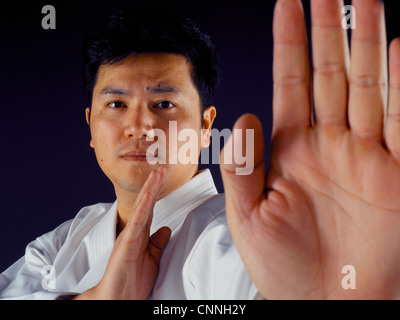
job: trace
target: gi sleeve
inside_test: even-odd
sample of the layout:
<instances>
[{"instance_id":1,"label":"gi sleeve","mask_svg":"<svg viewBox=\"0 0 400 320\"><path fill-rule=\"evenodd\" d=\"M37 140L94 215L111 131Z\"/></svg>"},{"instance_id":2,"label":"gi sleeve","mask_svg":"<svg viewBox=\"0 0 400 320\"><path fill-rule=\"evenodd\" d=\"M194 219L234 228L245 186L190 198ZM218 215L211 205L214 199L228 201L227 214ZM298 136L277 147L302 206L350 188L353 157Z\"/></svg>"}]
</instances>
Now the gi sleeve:
<instances>
[{"instance_id":1,"label":"gi sleeve","mask_svg":"<svg viewBox=\"0 0 400 320\"><path fill-rule=\"evenodd\" d=\"M21 258L0 275L0 299L13 299L17 300L34 299L44 300L55 299L71 294L69 293L54 292L56 278L55 271L53 267L54 260L67 237L72 220L64 223L52 231L41 236L29 244L26 248L24 257Z\"/></svg>"},{"instance_id":2,"label":"gi sleeve","mask_svg":"<svg viewBox=\"0 0 400 320\"><path fill-rule=\"evenodd\" d=\"M183 271L185 291L189 299L204 300L202 299L229 300L257 300L262 298L258 293L258 291L251 279L241 259L232 239L227 223L225 214L220 214L208 224L206 228L199 237L187 259Z\"/></svg>"}]
</instances>

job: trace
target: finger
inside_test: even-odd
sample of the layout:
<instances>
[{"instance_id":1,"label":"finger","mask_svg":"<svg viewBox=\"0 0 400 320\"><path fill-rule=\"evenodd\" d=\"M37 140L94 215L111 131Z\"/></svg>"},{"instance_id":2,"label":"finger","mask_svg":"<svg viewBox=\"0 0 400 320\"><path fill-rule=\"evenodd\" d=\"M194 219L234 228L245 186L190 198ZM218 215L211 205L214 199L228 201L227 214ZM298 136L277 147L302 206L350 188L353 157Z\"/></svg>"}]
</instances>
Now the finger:
<instances>
[{"instance_id":1,"label":"finger","mask_svg":"<svg viewBox=\"0 0 400 320\"><path fill-rule=\"evenodd\" d=\"M234 126L232 134L226 143L221 153L220 166L223 183L225 192L227 212L236 212L239 214L249 214L263 196L265 178L263 154L264 150L263 136L261 123L257 117L250 114L246 114L239 118ZM246 161L242 161L238 155L244 153L244 149L246 154Z\"/></svg>"},{"instance_id":2,"label":"finger","mask_svg":"<svg viewBox=\"0 0 400 320\"><path fill-rule=\"evenodd\" d=\"M347 101L348 97L347 92L348 71L350 62L347 33L346 29L342 28L341 22L342 18L341 11L343 7L343 0L313 0L311 3L312 29L311 27L312 39L313 67L313 79L315 116L316 124L332 124L347 125Z\"/></svg>"},{"instance_id":3,"label":"finger","mask_svg":"<svg viewBox=\"0 0 400 320\"><path fill-rule=\"evenodd\" d=\"M349 104L349 121L351 129L356 135L380 141L382 140L383 118L384 108L386 107L387 93L387 50L384 11L384 6L382 1L378 0L353 0L355 10L356 22L356 29L352 30Z\"/></svg>"},{"instance_id":4,"label":"finger","mask_svg":"<svg viewBox=\"0 0 400 320\"><path fill-rule=\"evenodd\" d=\"M166 172L164 167L159 167L156 171L159 175L159 179L157 184L155 184L152 186L150 186L151 190L150 191L152 194L151 210L146 223L146 227L147 227L149 231L152 223L153 215L153 211L155 204L158 200L163 187L164 187L165 183L166 176Z\"/></svg>"},{"instance_id":5,"label":"finger","mask_svg":"<svg viewBox=\"0 0 400 320\"><path fill-rule=\"evenodd\" d=\"M152 171L147 178L136 199L134 208L144 195L147 192L157 193L159 189L163 186L163 184L165 181L165 169L164 167L160 167L155 170Z\"/></svg>"},{"instance_id":6,"label":"finger","mask_svg":"<svg viewBox=\"0 0 400 320\"><path fill-rule=\"evenodd\" d=\"M150 237L149 249L151 254L157 262L158 263L159 263L162 255L169 241L171 234L171 229L167 227L162 227Z\"/></svg>"},{"instance_id":7,"label":"finger","mask_svg":"<svg viewBox=\"0 0 400 320\"><path fill-rule=\"evenodd\" d=\"M397 38L391 42L389 53L389 64L390 84L388 113L387 113L385 138L387 146L396 159L400 161L400 38Z\"/></svg>"},{"instance_id":8,"label":"finger","mask_svg":"<svg viewBox=\"0 0 400 320\"><path fill-rule=\"evenodd\" d=\"M165 168L159 168L159 169L152 171L149 176L142 188L136 200L136 203L132 212L129 218L126 227L130 230L126 233L133 235L131 236L133 237L145 227L149 229L151 224L152 218L153 208L160 192L164 184L165 178Z\"/></svg>"},{"instance_id":9,"label":"finger","mask_svg":"<svg viewBox=\"0 0 400 320\"><path fill-rule=\"evenodd\" d=\"M308 58L307 41L303 9L300 1L296 0L279 0L276 4L274 13L273 30L274 41L273 66L274 91L273 96L273 135L282 128L296 126L309 126L311 119L310 88L310 75Z\"/></svg>"}]
</instances>

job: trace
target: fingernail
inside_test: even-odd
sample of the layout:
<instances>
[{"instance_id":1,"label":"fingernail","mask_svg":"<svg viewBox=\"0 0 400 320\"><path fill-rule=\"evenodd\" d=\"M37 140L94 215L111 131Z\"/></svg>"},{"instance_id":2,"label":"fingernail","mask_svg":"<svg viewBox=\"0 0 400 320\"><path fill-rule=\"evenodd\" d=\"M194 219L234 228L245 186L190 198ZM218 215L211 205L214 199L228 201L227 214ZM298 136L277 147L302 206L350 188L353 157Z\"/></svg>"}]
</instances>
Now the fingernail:
<instances>
[{"instance_id":1,"label":"fingernail","mask_svg":"<svg viewBox=\"0 0 400 320\"><path fill-rule=\"evenodd\" d=\"M160 175L166 172L166 169L165 168L160 166L160 167L157 168L157 170L160 174Z\"/></svg>"},{"instance_id":2,"label":"fingernail","mask_svg":"<svg viewBox=\"0 0 400 320\"><path fill-rule=\"evenodd\" d=\"M155 179L156 179L155 183L156 181L157 183L160 178L160 173L156 170L155 170L152 172L153 176L152 178Z\"/></svg>"}]
</instances>

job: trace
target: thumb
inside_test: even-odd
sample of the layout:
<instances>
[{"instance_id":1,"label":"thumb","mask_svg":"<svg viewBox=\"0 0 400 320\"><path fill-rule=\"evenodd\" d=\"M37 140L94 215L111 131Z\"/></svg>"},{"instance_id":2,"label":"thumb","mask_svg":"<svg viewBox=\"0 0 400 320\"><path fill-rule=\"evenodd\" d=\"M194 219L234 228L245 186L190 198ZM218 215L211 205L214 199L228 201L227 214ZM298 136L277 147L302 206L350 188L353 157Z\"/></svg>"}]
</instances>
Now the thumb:
<instances>
[{"instance_id":1,"label":"thumb","mask_svg":"<svg viewBox=\"0 0 400 320\"><path fill-rule=\"evenodd\" d=\"M160 262L162 254L168 243L171 235L171 229L167 227L162 227L150 237L149 245L149 249L150 253L158 263Z\"/></svg>"},{"instance_id":2,"label":"thumb","mask_svg":"<svg viewBox=\"0 0 400 320\"><path fill-rule=\"evenodd\" d=\"M220 163L220 167L226 198L227 213L229 214L231 207L236 213L239 205L244 213L247 212L257 204L264 193L265 180L264 163L264 145L262 127L259 118L252 114L245 114L238 119L235 124L231 135L224 147L221 154ZM244 149L246 153L244 159L242 155Z\"/></svg>"}]
</instances>

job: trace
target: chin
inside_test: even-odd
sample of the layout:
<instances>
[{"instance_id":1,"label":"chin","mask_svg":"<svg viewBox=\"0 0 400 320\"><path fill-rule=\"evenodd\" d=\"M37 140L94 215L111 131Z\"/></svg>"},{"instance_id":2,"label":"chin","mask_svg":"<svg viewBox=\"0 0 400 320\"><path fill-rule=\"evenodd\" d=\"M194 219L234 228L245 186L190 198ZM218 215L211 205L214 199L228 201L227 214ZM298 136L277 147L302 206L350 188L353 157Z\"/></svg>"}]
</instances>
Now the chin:
<instances>
[{"instance_id":1,"label":"chin","mask_svg":"<svg viewBox=\"0 0 400 320\"><path fill-rule=\"evenodd\" d=\"M128 192L137 193L139 193L146 181L147 177L142 177L144 178L138 177L135 179L124 179L118 183L119 187Z\"/></svg>"},{"instance_id":2,"label":"chin","mask_svg":"<svg viewBox=\"0 0 400 320\"><path fill-rule=\"evenodd\" d=\"M114 185L114 186L129 192L138 193L141 189L146 181L149 175L155 168L149 166L147 167L142 167L130 168L129 170L125 170L116 176L114 176L114 179L110 179Z\"/></svg>"}]
</instances>

